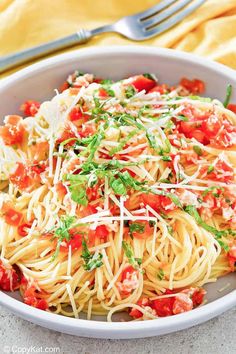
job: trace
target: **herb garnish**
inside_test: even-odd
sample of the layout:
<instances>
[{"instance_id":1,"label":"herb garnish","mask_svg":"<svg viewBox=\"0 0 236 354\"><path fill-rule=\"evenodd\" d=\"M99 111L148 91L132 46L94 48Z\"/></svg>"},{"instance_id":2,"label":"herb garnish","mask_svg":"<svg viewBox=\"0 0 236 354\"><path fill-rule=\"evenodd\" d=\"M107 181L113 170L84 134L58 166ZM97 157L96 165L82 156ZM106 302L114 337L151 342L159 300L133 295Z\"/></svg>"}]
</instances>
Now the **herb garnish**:
<instances>
[{"instance_id":1,"label":"herb garnish","mask_svg":"<svg viewBox=\"0 0 236 354\"><path fill-rule=\"evenodd\" d=\"M139 267L142 263L142 262L141 258L136 258L134 257L134 253L132 248L130 244L129 245L126 241L122 241L122 247L127 258L129 263L136 269L139 269Z\"/></svg>"},{"instance_id":2,"label":"herb garnish","mask_svg":"<svg viewBox=\"0 0 236 354\"><path fill-rule=\"evenodd\" d=\"M157 274L157 276L159 280L163 280L164 276L165 276L164 272L162 268L160 268Z\"/></svg>"},{"instance_id":3,"label":"herb garnish","mask_svg":"<svg viewBox=\"0 0 236 354\"><path fill-rule=\"evenodd\" d=\"M56 249L54 254L52 258L54 260L57 256L59 252L61 244L64 240L69 241L71 236L70 235L69 231L76 219L74 216L67 216L65 215L61 217L59 221L59 227L54 230L54 238L57 237L58 239Z\"/></svg>"},{"instance_id":4,"label":"herb garnish","mask_svg":"<svg viewBox=\"0 0 236 354\"><path fill-rule=\"evenodd\" d=\"M134 232L137 232L143 234L145 230L145 225L142 223L134 222L129 225L129 229L131 237L132 237Z\"/></svg>"},{"instance_id":5,"label":"herb garnish","mask_svg":"<svg viewBox=\"0 0 236 354\"><path fill-rule=\"evenodd\" d=\"M202 156L203 152L200 146L196 145L194 145L193 148L194 152L199 156Z\"/></svg>"},{"instance_id":6,"label":"herb garnish","mask_svg":"<svg viewBox=\"0 0 236 354\"><path fill-rule=\"evenodd\" d=\"M226 107L227 107L230 101L230 100L232 93L232 85L230 84L227 85L226 93L226 97L223 104L225 108Z\"/></svg>"},{"instance_id":7,"label":"herb garnish","mask_svg":"<svg viewBox=\"0 0 236 354\"><path fill-rule=\"evenodd\" d=\"M101 253L95 253L92 255L88 248L87 244L85 240L83 240L82 243L82 251L81 258L83 258L84 262L84 269L87 271L91 271L102 266L103 264L102 260L103 256Z\"/></svg>"},{"instance_id":8,"label":"herb garnish","mask_svg":"<svg viewBox=\"0 0 236 354\"><path fill-rule=\"evenodd\" d=\"M127 99L128 99L134 96L136 92L134 87L131 85L130 85L126 87L125 91L125 95Z\"/></svg>"},{"instance_id":9,"label":"herb garnish","mask_svg":"<svg viewBox=\"0 0 236 354\"><path fill-rule=\"evenodd\" d=\"M229 251L229 246L221 240L222 236L235 235L236 235L236 232L230 229L228 229L220 231L213 227L205 223L200 216L195 206L191 205L185 207L185 211L190 215L196 220L197 224L204 228L205 230L213 234L222 248L224 248L225 251Z\"/></svg>"}]
</instances>

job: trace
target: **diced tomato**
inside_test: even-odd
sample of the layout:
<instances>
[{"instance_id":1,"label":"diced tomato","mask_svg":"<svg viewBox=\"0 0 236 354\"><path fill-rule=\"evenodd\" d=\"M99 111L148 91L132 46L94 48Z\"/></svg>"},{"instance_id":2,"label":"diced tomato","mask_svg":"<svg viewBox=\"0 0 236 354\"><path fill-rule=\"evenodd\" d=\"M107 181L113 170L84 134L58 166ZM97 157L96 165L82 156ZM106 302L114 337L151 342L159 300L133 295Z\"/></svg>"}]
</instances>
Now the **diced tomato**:
<instances>
[{"instance_id":1,"label":"diced tomato","mask_svg":"<svg viewBox=\"0 0 236 354\"><path fill-rule=\"evenodd\" d=\"M129 315L136 319L139 318L143 317L143 313L137 309L136 308L132 308L132 309L129 313ZM139 300L138 299L137 305L142 306L140 307L150 306L150 302L148 298L143 298Z\"/></svg>"},{"instance_id":2,"label":"diced tomato","mask_svg":"<svg viewBox=\"0 0 236 354\"><path fill-rule=\"evenodd\" d=\"M236 104L232 104L232 103L228 105L227 108L236 114Z\"/></svg>"},{"instance_id":3,"label":"diced tomato","mask_svg":"<svg viewBox=\"0 0 236 354\"><path fill-rule=\"evenodd\" d=\"M29 229L31 228L31 224L27 223L25 223L20 225L19 225L17 230L19 235L23 237L27 236L28 235L28 231L25 229Z\"/></svg>"},{"instance_id":4,"label":"diced tomato","mask_svg":"<svg viewBox=\"0 0 236 354\"><path fill-rule=\"evenodd\" d=\"M26 289L23 296L24 302L26 304L39 309L44 310L48 309L48 304L46 300L39 298L39 295L36 290L35 286L31 285L33 286L31 286L27 288Z\"/></svg>"},{"instance_id":5,"label":"diced tomato","mask_svg":"<svg viewBox=\"0 0 236 354\"><path fill-rule=\"evenodd\" d=\"M79 132L79 134L82 138L85 137L91 136L95 134L96 132L96 128L95 124L84 124L83 123L82 128Z\"/></svg>"},{"instance_id":6,"label":"diced tomato","mask_svg":"<svg viewBox=\"0 0 236 354\"><path fill-rule=\"evenodd\" d=\"M142 194L141 197L142 202L146 205L148 205L153 209L156 211L160 210L160 197L157 195L151 194L152 193L148 194Z\"/></svg>"},{"instance_id":7,"label":"diced tomato","mask_svg":"<svg viewBox=\"0 0 236 354\"><path fill-rule=\"evenodd\" d=\"M186 78L182 78L180 82L180 85L190 92L194 94L200 94L204 92L205 90L205 86L204 82L198 79L196 79L190 80Z\"/></svg>"},{"instance_id":8,"label":"diced tomato","mask_svg":"<svg viewBox=\"0 0 236 354\"><path fill-rule=\"evenodd\" d=\"M4 266L3 262L0 259L0 289L1 289L5 291L13 291L19 288L20 282L19 276L18 275L14 269L10 266Z\"/></svg>"},{"instance_id":9,"label":"diced tomato","mask_svg":"<svg viewBox=\"0 0 236 354\"><path fill-rule=\"evenodd\" d=\"M183 313L189 311L193 309L193 302L187 294L183 293L178 293L174 299L172 311L173 311L173 314L178 314Z\"/></svg>"},{"instance_id":10,"label":"diced tomato","mask_svg":"<svg viewBox=\"0 0 236 354\"><path fill-rule=\"evenodd\" d=\"M129 294L138 287L139 283L138 276L138 270L135 269L131 266L127 266L123 271L121 277L121 282L117 282L116 284L119 290L122 294L127 295Z\"/></svg>"},{"instance_id":11,"label":"diced tomato","mask_svg":"<svg viewBox=\"0 0 236 354\"><path fill-rule=\"evenodd\" d=\"M196 307L202 304L203 302L204 297L206 293L206 291L202 288L196 288L192 296L193 307Z\"/></svg>"},{"instance_id":12,"label":"diced tomato","mask_svg":"<svg viewBox=\"0 0 236 354\"><path fill-rule=\"evenodd\" d=\"M38 175L45 171L45 170L47 166L46 162L42 161L38 162L37 161L33 161L32 165L30 167L30 172L32 172L34 174Z\"/></svg>"},{"instance_id":13,"label":"diced tomato","mask_svg":"<svg viewBox=\"0 0 236 354\"><path fill-rule=\"evenodd\" d=\"M75 106L71 111L69 114L69 117L70 121L75 121L80 119L83 118L83 112L81 111L81 107L77 106Z\"/></svg>"},{"instance_id":14,"label":"diced tomato","mask_svg":"<svg viewBox=\"0 0 236 354\"><path fill-rule=\"evenodd\" d=\"M134 223L137 223L144 227L144 231L142 232L135 231L131 233L134 238L141 239L146 239L151 236L153 235L153 228L151 227L150 226L148 221L138 221L138 220ZM131 228L132 223L130 223L129 225Z\"/></svg>"},{"instance_id":15,"label":"diced tomato","mask_svg":"<svg viewBox=\"0 0 236 354\"><path fill-rule=\"evenodd\" d=\"M44 162L40 162L34 161L35 162L31 165L26 165L20 162L17 163L15 172L11 174L9 178L10 182L14 184L16 186L21 190L27 190L31 188L33 186L41 182L41 179L40 174L46 169L46 165Z\"/></svg>"},{"instance_id":16,"label":"diced tomato","mask_svg":"<svg viewBox=\"0 0 236 354\"><path fill-rule=\"evenodd\" d=\"M65 127L65 129L60 135L57 139L56 142L56 144L60 144L65 141L70 139L74 138L74 140L72 140L66 145L70 146L74 145L75 141L77 138L77 137L74 131L72 131L69 127Z\"/></svg>"},{"instance_id":17,"label":"diced tomato","mask_svg":"<svg viewBox=\"0 0 236 354\"><path fill-rule=\"evenodd\" d=\"M69 231L70 235L70 241L64 240L60 247L60 251L64 252L68 252L69 248L69 246L71 246L71 250L74 251L80 249L82 245L83 235L79 233L75 230L72 229Z\"/></svg>"},{"instance_id":18,"label":"diced tomato","mask_svg":"<svg viewBox=\"0 0 236 354\"><path fill-rule=\"evenodd\" d=\"M97 210L94 206L90 205L86 205L88 206L84 207L82 211L80 211L80 217L82 218L90 215L98 213L97 212Z\"/></svg>"},{"instance_id":19,"label":"diced tomato","mask_svg":"<svg viewBox=\"0 0 236 354\"><path fill-rule=\"evenodd\" d=\"M109 234L109 232L106 227L105 225L100 225L98 226L97 226L95 230L96 236L100 239L104 239L106 240Z\"/></svg>"},{"instance_id":20,"label":"diced tomato","mask_svg":"<svg viewBox=\"0 0 236 354\"><path fill-rule=\"evenodd\" d=\"M201 143L205 145L209 143L209 142L204 133L200 130L196 130L191 133L191 138L194 138Z\"/></svg>"},{"instance_id":21,"label":"diced tomato","mask_svg":"<svg viewBox=\"0 0 236 354\"><path fill-rule=\"evenodd\" d=\"M10 175L10 182L17 186L20 190L22 190L27 189L30 185L32 181L32 180L28 173L26 166L22 163L18 162L17 165L15 172Z\"/></svg>"},{"instance_id":22,"label":"diced tomato","mask_svg":"<svg viewBox=\"0 0 236 354\"><path fill-rule=\"evenodd\" d=\"M136 319L141 318L143 315L143 313L137 309L136 308L132 308L132 309L129 313L130 316Z\"/></svg>"},{"instance_id":23,"label":"diced tomato","mask_svg":"<svg viewBox=\"0 0 236 354\"><path fill-rule=\"evenodd\" d=\"M70 121L74 122L75 121L82 119L87 120L89 117L89 115L85 113L85 108L83 107L81 107L78 105L74 107L69 114L69 117Z\"/></svg>"},{"instance_id":24,"label":"diced tomato","mask_svg":"<svg viewBox=\"0 0 236 354\"><path fill-rule=\"evenodd\" d=\"M216 136L218 133L222 125L218 119L218 118L214 116L210 116L210 117L202 122L201 129L203 133L205 133L208 138L212 138Z\"/></svg>"},{"instance_id":25,"label":"diced tomato","mask_svg":"<svg viewBox=\"0 0 236 354\"><path fill-rule=\"evenodd\" d=\"M60 92L62 92L70 87L69 83L66 81L64 82L63 83L60 87Z\"/></svg>"},{"instance_id":26,"label":"diced tomato","mask_svg":"<svg viewBox=\"0 0 236 354\"><path fill-rule=\"evenodd\" d=\"M58 182L55 186L56 191L60 199L61 198L65 198L63 197L67 194L67 190L66 188L63 184L62 182Z\"/></svg>"},{"instance_id":27,"label":"diced tomato","mask_svg":"<svg viewBox=\"0 0 236 354\"><path fill-rule=\"evenodd\" d=\"M25 116L30 116L34 117L37 113L39 109L40 105L41 104L37 101L33 100L27 100L20 106L20 110L24 112Z\"/></svg>"},{"instance_id":28,"label":"diced tomato","mask_svg":"<svg viewBox=\"0 0 236 354\"><path fill-rule=\"evenodd\" d=\"M227 254L230 267L231 271L233 272L235 271L236 255L236 241L234 241L231 245L228 254Z\"/></svg>"},{"instance_id":29,"label":"diced tomato","mask_svg":"<svg viewBox=\"0 0 236 354\"><path fill-rule=\"evenodd\" d=\"M140 75L139 76L135 76L132 82L131 83L137 90L138 92L144 90L147 92L151 90L152 88L156 86L156 81L153 80L145 77L146 76Z\"/></svg>"},{"instance_id":30,"label":"diced tomato","mask_svg":"<svg viewBox=\"0 0 236 354\"><path fill-rule=\"evenodd\" d=\"M21 221L23 216L21 212L19 212L12 207L10 203L6 203L4 202L2 207L2 211L4 219L6 223L12 226L17 226L19 225Z\"/></svg>"},{"instance_id":31,"label":"diced tomato","mask_svg":"<svg viewBox=\"0 0 236 354\"><path fill-rule=\"evenodd\" d=\"M224 160L220 158L219 157L217 161L214 165L214 166L213 170L209 173L208 171L206 178L207 176L210 180L211 179L228 183L228 182L232 182L234 178L234 170L231 164L226 160Z\"/></svg>"},{"instance_id":32,"label":"diced tomato","mask_svg":"<svg viewBox=\"0 0 236 354\"><path fill-rule=\"evenodd\" d=\"M95 240L96 238L100 240L102 242L106 242L107 240L108 234L109 236L109 231L107 229L105 225L99 225L95 230L91 230L90 228L88 236L90 246L95 244Z\"/></svg>"},{"instance_id":33,"label":"diced tomato","mask_svg":"<svg viewBox=\"0 0 236 354\"><path fill-rule=\"evenodd\" d=\"M160 211L160 209L162 209L166 211L171 211L176 209L177 207L172 201L169 197L156 195L149 193L151 194L142 194L141 197L142 200L145 205L149 205L150 207L156 211Z\"/></svg>"},{"instance_id":34,"label":"diced tomato","mask_svg":"<svg viewBox=\"0 0 236 354\"><path fill-rule=\"evenodd\" d=\"M158 316L160 317L164 317L173 315L173 306L175 299L175 297L170 297L166 298L162 298L154 300L153 299L153 304L152 306L155 310Z\"/></svg>"},{"instance_id":35,"label":"diced tomato","mask_svg":"<svg viewBox=\"0 0 236 354\"><path fill-rule=\"evenodd\" d=\"M136 269L131 265L127 266L123 271L121 277L122 282L123 281L129 277L129 273L130 274L137 271L138 270L134 270Z\"/></svg>"},{"instance_id":36,"label":"diced tomato","mask_svg":"<svg viewBox=\"0 0 236 354\"><path fill-rule=\"evenodd\" d=\"M68 241L68 247L71 246L72 251L76 250L80 248L81 248L82 244L83 235L81 234L76 234L71 237L70 241Z\"/></svg>"},{"instance_id":37,"label":"diced tomato","mask_svg":"<svg viewBox=\"0 0 236 354\"><path fill-rule=\"evenodd\" d=\"M96 200L100 197L99 192L99 187L97 183L95 186L91 188L87 188L86 191L87 197L89 201L92 201Z\"/></svg>"},{"instance_id":38,"label":"diced tomato","mask_svg":"<svg viewBox=\"0 0 236 354\"><path fill-rule=\"evenodd\" d=\"M5 120L6 124L5 125L0 127L0 137L2 138L5 145L15 145L23 143L25 131L23 124L22 126L23 119L19 116L13 115L11 116L7 116Z\"/></svg>"},{"instance_id":39,"label":"diced tomato","mask_svg":"<svg viewBox=\"0 0 236 354\"><path fill-rule=\"evenodd\" d=\"M164 84L160 85L158 85L154 86L150 91L149 89L149 93L158 92L162 95L163 94L165 94L169 92L169 88L168 85Z\"/></svg>"},{"instance_id":40,"label":"diced tomato","mask_svg":"<svg viewBox=\"0 0 236 354\"><path fill-rule=\"evenodd\" d=\"M103 88L99 88L99 96L100 98L104 98L105 99L109 97L109 95L107 91Z\"/></svg>"},{"instance_id":41,"label":"diced tomato","mask_svg":"<svg viewBox=\"0 0 236 354\"><path fill-rule=\"evenodd\" d=\"M49 150L49 143L46 141L43 141L39 142L35 143L37 144L32 144L28 147L30 150L31 159L33 159L40 162L47 159L48 158Z\"/></svg>"}]
</instances>

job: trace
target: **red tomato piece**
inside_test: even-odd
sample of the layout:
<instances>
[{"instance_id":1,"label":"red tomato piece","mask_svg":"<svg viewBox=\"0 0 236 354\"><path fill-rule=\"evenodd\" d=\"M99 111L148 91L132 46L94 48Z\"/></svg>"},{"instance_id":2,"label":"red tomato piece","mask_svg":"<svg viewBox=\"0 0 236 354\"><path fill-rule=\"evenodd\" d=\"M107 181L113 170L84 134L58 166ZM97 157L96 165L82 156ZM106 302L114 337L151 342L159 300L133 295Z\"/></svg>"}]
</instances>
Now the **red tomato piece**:
<instances>
[{"instance_id":1,"label":"red tomato piece","mask_svg":"<svg viewBox=\"0 0 236 354\"><path fill-rule=\"evenodd\" d=\"M109 95L107 91L103 88L99 88L99 96L100 98L104 98L105 99L109 97Z\"/></svg>"},{"instance_id":2,"label":"red tomato piece","mask_svg":"<svg viewBox=\"0 0 236 354\"><path fill-rule=\"evenodd\" d=\"M202 124L201 129L203 133L205 133L208 138L212 138L216 136L218 133L220 129L222 124L220 122L216 117L212 116L202 122Z\"/></svg>"},{"instance_id":3,"label":"red tomato piece","mask_svg":"<svg viewBox=\"0 0 236 354\"><path fill-rule=\"evenodd\" d=\"M109 232L106 227L105 225L100 225L98 226L97 226L95 230L96 236L100 239L104 239L106 240L109 234Z\"/></svg>"},{"instance_id":4,"label":"red tomato piece","mask_svg":"<svg viewBox=\"0 0 236 354\"><path fill-rule=\"evenodd\" d=\"M136 308L132 308L132 309L129 313L129 315L136 319L139 318L143 317L143 313L137 309ZM140 307L150 306L150 302L148 298L143 298L139 300L138 299L137 305L142 306Z\"/></svg>"},{"instance_id":5,"label":"red tomato piece","mask_svg":"<svg viewBox=\"0 0 236 354\"><path fill-rule=\"evenodd\" d=\"M154 86L150 91L149 89L149 93L158 92L162 95L163 94L165 94L169 92L169 88L168 85L164 84L160 84L162 85L158 85Z\"/></svg>"},{"instance_id":6,"label":"red tomato piece","mask_svg":"<svg viewBox=\"0 0 236 354\"><path fill-rule=\"evenodd\" d=\"M187 294L183 293L178 293L174 299L172 311L173 311L173 314L178 314L183 313L189 311L193 309L193 302Z\"/></svg>"},{"instance_id":7,"label":"red tomato piece","mask_svg":"<svg viewBox=\"0 0 236 354\"><path fill-rule=\"evenodd\" d=\"M36 297L40 295L36 292L36 289L34 285L31 286L27 288L26 289L23 296L24 302L26 304L39 309L44 310L48 309L48 305L46 300Z\"/></svg>"},{"instance_id":8,"label":"red tomato piece","mask_svg":"<svg viewBox=\"0 0 236 354\"><path fill-rule=\"evenodd\" d=\"M129 294L138 287L139 283L138 276L138 270L135 269L131 266L127 266L122 273L121 278L121 282L118 282L116 283L119 290L121 294L127 295Z\"/></svg>"},{"instance_id":9,"label":"red tomato piece","mask_svg":"<svg viewBox=\"0 0 236 354\"><path fill-rule=\"evenodd\" d=\"M21 212L19 212L12 207L11 207L10 203L4 203L2 208L3 216L4 218L6 223L12 226L17 226L19 225L21 221L23 216Z\"/></svg>"},{"instance_id":10,"label":"red tomato piece","mask_svg":"<svg viewBox=\"0 0 236 354\"><path fill-rule=\"evenodd\" d=\"M202 304L204 297L206 293L206 291L202 288L196 288L192 296L193 307L196 307Z\"/></svg>"},{"instance_id":11,"label":"red tomato piece","mask_svg":"<svg viewBox=\"0 0 236 354\"><path fill-rule=\"evenodd\" d=\"M24 116L30 116L34 117L37 113L39 109L40 105L41 104L37 101L33 100L27 100L20 106L20 110L26 115Z\"/></svg>"},{"instance_id":12,"label":"red tomato piece","mask_svg":"<svg viewBox=\"0 0 236 354\"><path fill-rule=\"evenodd\" d=\"M156 86L156 81L153 80L145 77L146 76L140 75L139 76L135 76L132 82L131 83L137 90L138 92L144 90L147 92L151 90L152 88Z\"/></svg>"},{"instance_id":13,"label":"red tomato piece","mask_svg":"<svg viewBox=\"0 0 236 354\"><path fill-rule=\"evenodd\" d=\"M230 267L231 271L233 272L235 271L236 255L236 241L234 241L231 245L228 254L227 254Z\"/></svg>"},{"instance_id":14,"label":"red tomato piece","mask_svg":"<svg viewBox=\"0 0 236 354\"><path fill-rule=\"evenodd\" d=\"M71 246L71 250L73 251L81 248L82 244L83 235L81 234L76 234L71 237L71 238L68 242L67 244L69 249L69 246Z\"/></svg>"},{"instance_id":15,"label":"red tomato piece","mask_svg":"<svg viewBox=\"0 0 236 354\"><path fill-rule=\"evenodd\" d=\"M227 109L228 109L235 113L236 115L236 104L228 104Z\"/></svg>"},{"instance_id":16,"label":"red tomato piece","mask_svg":"<svg viewBox=\"0 0 236 354\"><path fill-rule=\"evenodd\" d=\"M0 259L0 289L4 290L5 291L13 291L19 288L20 282L19 276L18 275L15 270L11 267L7 268L7 267L3 265L2 261Z\"/></svg>"},{"instance_id":17,"label":"red tomato piece","mask_svg":"<svg viewBox=\"0 0 236 354\"><path fill-rule=\"evenodd\" d=\"M27 236L28 235L28 231L25 229L29 229L31 228L31 224L25 223L20 225L19 225L17 230L19 235L23 237Z\"/></svg>"},{"instance_id":18,"label":"red tomato piece","mask_svg":"<svg viewBox=\"0 0 236 354\"><path fill-rule=\"evenodd\" d=\"M137 270L134 270L136 269L131 266L133 265L130 265L126 267L123 271L121 276L121 280L123 281L129 277L129 273L130 274L134 272L137 272Z\"/></svg>"},{"instance_id":19,"label":"red tomato piece","mask_svg":"<svg viewBox=\"0 0 236 354\"><path fill-rule=\"evenodd\" d=\"M141 197L142 202L146 205L148 205L153 209L156 211L160 210L160 197L158 195L150 194L142 194Z\"/></svg>"},{"instance_id":20,"label":"red tomato piece","mask_svg":"<svg viewBox=\"0 0 236 354\"><path fill-rule=\"evenodd\" d=\"M5 118L6 125L0 127L0 137L2 138L5 145L15 145L20 144L22 143L24 138L25 130L22 124L23 120L20 116L12 115Z\"/></svg>"},{"instance_id":21,"label":"red tomato piece","mask_svg":"<svg viewBox=\"0 0 236 354\"><path fill-rule=\"evenodd\" d=\"M57 137L56 144L59 144L67 140L72 139L74 140L69 141L67 145L70 146L74 145L75 141L76 141L77 137L74 131L72 131L69 127L65 127L65 129L60 135L58 139Z\"/></svg>"},{"instance_id":22,"label":"red tomato piece","mask_svg":"<svg viewBox=\"0 0 236 354\"><path fill-rule=\"evenodd\" d=\"M87 188L86 191L87 197L90 202L98 199L99 197L100 199L99 190L98 191L99 187L97 183L95 186L91 188Z\"/></svg>"},{"instance_id":23,"label":"red tomato piece","mask_svg":"<svg viewBox=\"0 0 236 354\"><path fill-rule=\"evenodd\" d=\"M219 181L226 182L232 182L234 178L234 170L230 163L219 158L217 162L214 166L214 169L209 173L207 173L208 178Z\"/></svg>"},{"instance_id":24,"label":"red tomato piece","mask_svg":"<svg viewBox=\"0 0 236 354\"><path fill-rule=\"evenodd\" d=\"M17 167L14 173L10 175L10 182L14 184L16 186L21 190L27 189L30 185L31 185L32 181L31 177L30 177L26 166L22 163L18 162L17 165Z\"/></svg>"},{"instance_id":25,"label":"red tomato piece","mask_svg":"<svg viewBox=\"0 0 236 354\"><path fill-rule=\"evenodd\" d=\"M70 87L69 83L66 81L61 85L60 90L60 92L62 92Z\"/></svg>"},{"instance_id":26,"label":"red tomato piece","mask_svg":"<svg viewBox=\"0 0 236 354\"><path fill-rule=\"evenodd\" d=\"M83 123L82 128L79 132L79 134L82 138L85 137L91 136L95 134L96 132L96 128L95 124L84 124Z\"/></svg>"},{"instance_id":27,"label":"red tomato piece","mask_svg":"<svg viewBox=\"0 0 236 354\"><path fill-rule=\"evenodd\" d=\"M60 199L61 198L65 198L63 197L67 194L67 190L66 188L63 184L62 182L58 182L55 186L56 191Z\"/></svg>"},{"instance_id":28,"label":"red tomato piece","mask_svg":"<svg viewBox=\"0 0 236 354\"><path fill-rule=\"evenodd\" d=\"M182 78L180 82L180 85L184 87L185 89L194 94L200 94L204 92L205 90L205 85L203 81L196 79L190 80L186 78Z\"/></svg>"},{"instance_id":29,"label":"red tomato piece","mask_svg":"<svg viewBox=\"0 0 236 354\"><path fill-rule=\"evenodd\" d=\"M155 310L158 316L160 317L164 317L173 315L173 306L175 299L175 297L170 297L166 298L162 298L154 300L153 299L153 304L152 306Z\"/></svg>"},{"instance_id":30,"label":"red tomato piece","mask_svg":"<svg viewBox=\"0 0 236 354\"><path fill-rule=\"evenodd\" d=\"M69 120L73 122L81 119L86 119L86 121L89 117L89 115L85 113L85 107L81 107L77 105L77 106L74 107L69 114Z\"/></svg>"}]
</instances>

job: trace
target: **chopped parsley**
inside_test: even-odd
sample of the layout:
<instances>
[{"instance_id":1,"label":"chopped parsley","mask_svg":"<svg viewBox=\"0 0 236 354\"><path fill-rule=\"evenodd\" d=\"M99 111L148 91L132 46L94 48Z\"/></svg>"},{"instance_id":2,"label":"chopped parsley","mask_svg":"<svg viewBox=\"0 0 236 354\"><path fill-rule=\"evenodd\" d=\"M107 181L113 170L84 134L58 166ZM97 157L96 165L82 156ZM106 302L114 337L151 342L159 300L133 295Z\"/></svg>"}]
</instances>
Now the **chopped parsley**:
<instances>
[{"instance_id":1,"label":"chopped parsley","mask_svg":"<svg viewBox=\"0 0 236 354\"><path fill-rule=\"evenodd\" d=\"M199 225L207 231L213 234L217 240L218 242L225 251L229 251L229 246L221 240L222 236L232 235L236 235L236 232L230 229L224 230L218 230L214 227L207 224L203 221L197 210L195 206L191 205L185 207L185 211L195 219L198 225Z\"/></svg>"},{"instance_id":2,"label":"chopped parsley","mask_svg":"<svg viewBox=\"0 0 236 354\"><path fill-rule=\"evenodd\" d=\"M128 261L135 269L139 269L139 268L142 263L142 262L141 258L136 258L134 257L134 253L132 248L130 244L125 241L122 241L122 247L124 251L126 258L127 256Z\"/></svg>"},{"instance_id":3,"label":"chopped parsley","mask_svg":"<svg viewBox=\"0 0 236 354\"><path fill-rule=\"evenodd\" d=\"M142 234L145 232L145 224L136 222L134 222L130 224L129 227L130 235L133 236L133 233L136 232Z\"/></svg>"},{"instance_id":4,"label":"chopped parsley","mask_svg":"<svg viewBox=\"0 0 236 354\"><path fill-rule=\"evenodd\" d=\"M157 278L160 280L164 280L163 279L165 275L164 272L162 268L160 268L157 274Z\"/></svg>"},{"instance_id":5,"label":"chopped parsley","mask_svg":"<svg viewBox=\"0 0 236 354\"><path fill-rule=\"evenodd\" d=\"M126 87L125 91L125 95L127 99L132 98L136 93L135 88L131 85L130 85Z\"/></svg>"},{"instance_id":6,"label":"chopped parsley","mask_svg":"<svg viewBox=\"0 0 236 354\"><path fill-rule=\"evenodd\" d=\"M102 259L103 257L101 253L95 253L92 255L88 248L87 244L85 240L83 240L82 243L82 250L81 259L82 257L84 261L84 265L83 265L85 270L90 272L91 271L102 266L103 264Z\"/></svg>"},{"instance_id":7,"label":"chopped parsley","mask_svg":"<svg viewBox=\"0 0 236 354\"><path fill-rule=\"evenodd\" d=\"M215 166L211 165L208 167L207 174L209 174L214 171L214 167Z\"/></svg>"},{"instance_id":8,"label":"chopped parsley","mask_svg":"<svg viewBox=\"0 0 236 354\"><path fill-rule=\"evenodd\" d=\"M227 107L230 101L230 100L232 93L232 85L230 84L227 85L226 93L226 97L223 104L225 108L226 107Z\"/></svg>"},{"instance_id":9,"label":"chopped parsley","mask_svg":"<svg viewBox=\"0 0 236 354\"><path fill-rule=\"evenodd\" d=\"M86 189L87 177L83 175L78 174L78 175L71 174L67 174L64 178L65 179L68 181L70 181L69 190L71 194L71 199L77 203L84 206L87 206L88 201L87 198Z\"/></svg>"},{"instance_id":10,"label":"chopped parsley","mask_svg":"<svg viewBox=\"0 0 236 354\"><path fill-rule=\"evenodd\" d=\"M61 244L64 240L69 241L71 236L70 235L69 231L76 219L74 216L67 216L65 215L61 217L59 221L59 226L55 229L54 230L54 238L57 238L57 244L55 252L52 258L53 258L53 261L56 258L59 252Z\"/></svg>"},{"instance_id":11,"label":"chopped parsley","mask_svg":"<svg viewBox=\"0 0 236 354\"><path fill-rule=\"evenodd\" d=\"M202 156L203 152L200 146L196 145L194 145L193 148L194 152L199 156Z\"/></svg>"}]
</instances>

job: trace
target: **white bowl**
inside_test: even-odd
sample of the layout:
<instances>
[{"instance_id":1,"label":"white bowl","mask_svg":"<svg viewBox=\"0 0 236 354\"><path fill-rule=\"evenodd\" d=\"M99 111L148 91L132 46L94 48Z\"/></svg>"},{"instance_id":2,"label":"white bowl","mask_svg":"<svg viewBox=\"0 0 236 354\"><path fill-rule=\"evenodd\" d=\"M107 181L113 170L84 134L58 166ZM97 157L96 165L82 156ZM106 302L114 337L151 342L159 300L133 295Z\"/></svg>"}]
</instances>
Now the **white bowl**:
<instances>
[{"instance_id":1,"label":"white bowl","mask_svg":"<svg viewBox=\"0 0 236 354\"><path fill-rule=\"evenodd\" d=\"M134 74L147 72L156 73L160 81L172 84L176 83L184 76L188 78L198 78L204 80L207 85L206 95L224 100L227 84L232 83L234 90L234 98L236 102L236 72L224 66L193 55L172 50L138 46L114 47L89 48L75 51L53 57L30 66L1 81L0 92L1 101L0 106L0 116L17 113L20 104L28 99L35 99L42 101L53 96L54 91L65 79L67 75L77 69L81 71L94 73L100 77L117 79L127 77ZM208 303L190 312L174 316L141 322L106 322L69 318L42 311L23 304L15 294L0 292L0 303L13 312L23 318L32 322L51 329L66 333L82 336L100 338L132 338L145 337L164 334L183 329L198 324L218 315L236 305L236 278L234 273L220 279L214 284L206 285ZM223 292L218 291L229 283L231 284Z\"/></svg>"}]
</instances>

